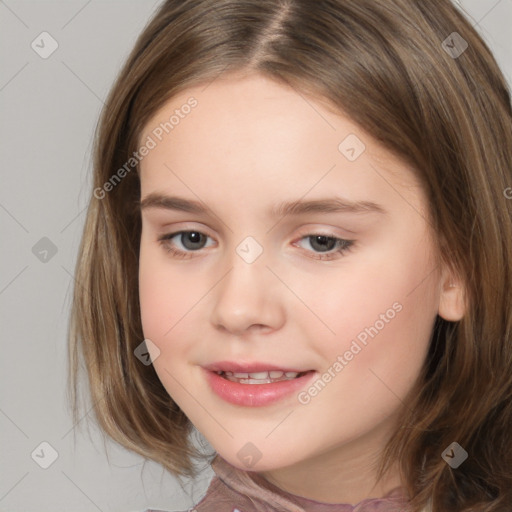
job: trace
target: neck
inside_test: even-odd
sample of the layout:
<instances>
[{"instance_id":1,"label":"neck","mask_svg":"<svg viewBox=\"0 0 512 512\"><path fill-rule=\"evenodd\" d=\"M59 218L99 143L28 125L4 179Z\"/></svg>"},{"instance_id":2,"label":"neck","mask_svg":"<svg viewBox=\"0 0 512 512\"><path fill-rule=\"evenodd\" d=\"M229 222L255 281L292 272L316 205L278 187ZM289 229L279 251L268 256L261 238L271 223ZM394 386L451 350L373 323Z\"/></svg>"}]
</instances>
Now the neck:
<instances>
[{"instance_id":1,"label":"neck","mask_svg":"<svg viewBox=\"0 0 512 512\"><path fill-rule=\"evenodd\" d=\"M328 448L325 453L317 454L312 458L306 459L290 466L258 473L265 481L288 493L324 503L331 503L336 504L345 503L354 505L365 499L372 498L382 498L401 485L397 463L393 464L390 469L381 480L377 482L377 468L381 448L385 439L371 438L366 436L352 443Z\"/></svg>"}]
</instances>

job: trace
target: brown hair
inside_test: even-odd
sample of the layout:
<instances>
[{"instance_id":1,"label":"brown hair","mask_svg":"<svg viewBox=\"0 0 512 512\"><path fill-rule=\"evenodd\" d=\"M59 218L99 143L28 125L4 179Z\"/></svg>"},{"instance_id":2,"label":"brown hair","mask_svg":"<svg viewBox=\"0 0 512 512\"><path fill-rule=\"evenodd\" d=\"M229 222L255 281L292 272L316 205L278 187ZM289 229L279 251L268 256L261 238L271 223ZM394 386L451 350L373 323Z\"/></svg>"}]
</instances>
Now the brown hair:
<instances>
[{"instance_id":1,"label":"brown hair","mask_svg":"<svg viewBox=\"0 0 512 512\"><path fill-rule=\"evenodd\" d=\"M414 512L430 504L434 512L486 512L511 511L512 492L512 201L506 192L512 185L512 111L508 87L487 45L449 0L171 0L164 2L140 36L109 95L97 129L94 159L94 192L89 205L77 265L70 333L70 385L75 423L78 419L77 390L79 357L84 358L95 416L104 431L123 446L159 463L177 476L194 476L193 459L200 457L190 440L191 423L166 392L151 365L144 365L133 355L143 338L138 299L138 257L141 228L139 176L125 167L138 147L141 130L164 103L186 88L208 82L227 72L257 72L331 105L333 110L344 113L391 151L412 165L429 197L432 228L439 243L440 255L462 277L467 297L467 312L460 322L449 322L437 316L427 359L404 408L400 426L384 450L378 475L383 476L394 461L399 461L401 475ZM470 454L467 460L454 470L440 456L454 440ZM449 49L464 49L460 35L469 47L458 56Z\"/></svg>"}]
</instances>

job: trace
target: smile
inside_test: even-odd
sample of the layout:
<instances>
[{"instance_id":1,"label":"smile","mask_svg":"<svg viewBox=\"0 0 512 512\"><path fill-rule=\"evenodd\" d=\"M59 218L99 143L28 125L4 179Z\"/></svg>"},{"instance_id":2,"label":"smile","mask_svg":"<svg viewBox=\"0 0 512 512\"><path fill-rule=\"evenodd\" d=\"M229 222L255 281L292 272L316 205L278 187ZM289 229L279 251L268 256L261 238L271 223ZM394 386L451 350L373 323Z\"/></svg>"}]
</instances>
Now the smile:
<instances>
[{"instance_id":1,"label":"smile","mask_svg":"<svg viewBox=\"0 0 512 512\"><path fill-rule=\"evenodd\" d=\"M294 372L270 371L247 373L242 372L240 373L219 371L217 374L232 382L237 382L243 384L265 384L290 380L303 376L306 372Z\"/></svg>"},{"instance_id":2,"label":"smile","mask_svg":"<svg viewBox=\"0 0 512 512\"><path fill-rule=\"evenodd\" d=\"M313 370L302 372L286 372L275 370L269 371L247 372L213 371L202 368L203 372L211 390L224 401L236 405L248 407L258 407L272 404L294 396L309 385L317 377L317 372Z\"/></svg>"}]
</instances>

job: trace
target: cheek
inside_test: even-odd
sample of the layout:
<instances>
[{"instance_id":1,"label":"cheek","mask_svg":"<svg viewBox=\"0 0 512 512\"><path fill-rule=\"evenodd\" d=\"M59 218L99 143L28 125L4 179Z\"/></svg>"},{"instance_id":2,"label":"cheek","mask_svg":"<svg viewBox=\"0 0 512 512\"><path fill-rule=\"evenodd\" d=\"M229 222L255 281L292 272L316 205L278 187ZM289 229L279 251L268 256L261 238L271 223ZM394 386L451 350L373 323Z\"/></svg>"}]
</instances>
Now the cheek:
<instances>
[{"instance_id":1,"label":"cheek","mask_svg":"<svg viewBox=\"0 0 512 512\"><path fill-rule=\"evenodd\" d=\"M435 266L431 262L429 247L415 240L398 243L394 243L387 246L380 245L379 250L360 261L353 260L349 273L340 272L337 277L334 272L321 293L316 289L312 303L331 332L323 336L321 349L327 361L335 362L338 355L344 355L352 368L357 368L367 375L369 368L381 369L387 377L393 377L393 372L400 371L410 381L423 364L437 311Z\"/></svg>"},{"instance_id":2,"label":"cheek","mask_svg":"<svg viewBox=\"0 0 512 512\"><path fill-rule=\"evenodd\" d=\"M331 332L332 340L352 338L377 323L377 329L381 330L384 322L386 327L391 324L411 323L421 329L426 324L420 320L425 317L428 324L436 316L437 304L435 294L435 265L431 263L431 259L428 246L417 244L413 241L400 243L395 238L391 244L376 244L375 250L366 250L364 255L354 254L347 262L346 267L332 268L319 279L308 279L297 289L311 310L318 313L319 317ZM322 327L313 316L309 315L311 322L316 321ZM328 339L329 332L324 329Z\"/></svg>"},{"instance_id":3,"label":"cheek","mask_svg":"<svg viewBox=\"0 0 512 512\"><path fill-rule=\"evenodd\" d=\"M380 279L378 288L375 284L366 297L349 297L338 303L342 307L338 316L333 315L325 321L336 331L336 336L324 336L317 339L317 349L321 354L324 365L321 381L327 382L324 389L311 399L311 408L306 407L305 412L328 415L333 426L329 433L334 439L342 434L336 418L345 417L350 420L343 428L344 435L352 435L376 425L390 415L403 402L422 369L427 353L435 315L432 311L433 299L420 298L425 294L426 287L411 294L410 278L413 273L412 268L409 276L400 271L401 277L389 275ZM322 385L318 382L318 389L323 389ZM426 308L425 301L430 303Z\"/></svg>"},{"instance_id":4,"label":"cheek","mask_svg":"<svg viewBox=\"0 0 512 512\"><path fill-rule=\"evenodd\" d=\"M166 260L165 251L161 248L150 247L148 243L143 240L141 246L139 265L139 294L141 318L144 336L150 339L162 350L164 340L170 338L173 327L184 314L184 304L188 304L187 295L192 293L191 284L185 285L177 272L171 271L171 267Z\"/></svg>"},{"instance_id":5,"label":"cheek","mask_svg":"<svg viewBox=\"0 0 512 512\"><path fill-rule=\"evenodd\" d=\"M141 320L144 337L149 340L158 348L154 350L157 358L151 353L154 368L167 391L174 398L180 396L182 389L174 377L181 381L187 378L187 373L193 364L188 362L198 359L193 355L198 339L205 339L207 335L202 332L206 327L201 307L203 304L201 300L211 287L205 278L199 279L197 271L185 271L183 267L175 262L171 262L165 249L153 246L152 241L146 242L143 237L141 241L141 247L139 263L139 295ZM190 343L193 338L196 343Z\"/></svg>"},{"instance_id":6,"label":"cheek","mask_svg":"<svg viewBox=\"0 0 512 512\"><path fill-rule=\"evenodd\" d=\"M141 246L141 251L139 269L139 296L142 327L145 339L151 340L152 344L147 344L153 366L160 380L170 396L178 403L182 400L186 400L186 396L181 397L182 388L179 384L185 377L180 373L185 370L182 366L187 357L186 337L180 334L180 330L187 322L186 314L190 308L188 295L192 293L191 289L184 284L176 272L170 272L170 266L166 265L158 251L148 250Z\"/></svg>"},{"instance_id":7,"label":"cheek","mask_svg":"<svg viewBox=\"0 0 512 512\"><path fill-rule=\"evenodd\" d=\"M168 318L170 323L171 304L172 300L161 276L159 277L159 270L158 265L155 266L155 258L148 252L141 251L141 256L139 266L139 298L140 302L141 318L144 334L146 338L158 340L165 331L165 324L164 320Z\"/></svg>"},{"instance_id":8,"label":"cheek","mask_svg":"<svg viewBox=\"0 0 512 512\"><path fill-rule=\"evenodd\" d=\"M435 284L432 277L418 279L416 274L411 271L410 279L405 278L400 289L401 295L400 301L401 310L374 339L378 341L375 352L370 352L368 364L374 371L377 376L403 399L420 372L426 358L436 316L437 306L435 298Z\"/></svg>"}]
</instances>

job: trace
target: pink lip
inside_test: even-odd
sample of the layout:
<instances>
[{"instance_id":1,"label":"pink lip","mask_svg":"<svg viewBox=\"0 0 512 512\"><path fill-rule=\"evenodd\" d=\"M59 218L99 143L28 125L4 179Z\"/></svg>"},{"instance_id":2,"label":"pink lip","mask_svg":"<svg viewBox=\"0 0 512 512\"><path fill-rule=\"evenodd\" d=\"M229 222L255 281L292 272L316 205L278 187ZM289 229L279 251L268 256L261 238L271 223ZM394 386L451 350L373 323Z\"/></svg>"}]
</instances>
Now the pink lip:
<instances>
[{"instance_id":1,"label":"pink lip","mask_svg":"<svg viewBox=\"0 0 512 512\"><path fill-rule=\"evenodd\" d=\"M207 380L211 388L219 397L228 402L237 405L253 407L260 406L264 406L278 401L307 386L318 372L311 371L301 377L295 379L266 384L243 384L230 381L219 375L214 371L203 368ZM265 369L269 369L268 365Z\"/></svg>"},{"instance_id":2,"label":"pink lip","mask_svg":"<svg viewBox=\"0 0 512 512\"><path fill-rule=\"evenodd\" d=\"M299 373L310 370L308 369L287 368L279 367L269 363L258 362L250 363L243 363L228 361L219 361L202 367L213 372L220 371L229 371L239 373L253 373L267 371L272 371L295 372Z\"/></svg>"}]
</instances>

